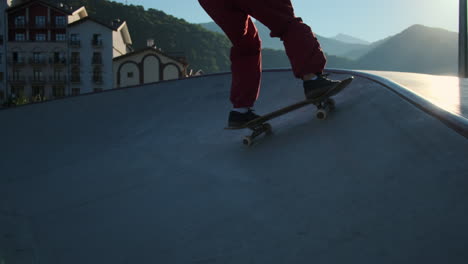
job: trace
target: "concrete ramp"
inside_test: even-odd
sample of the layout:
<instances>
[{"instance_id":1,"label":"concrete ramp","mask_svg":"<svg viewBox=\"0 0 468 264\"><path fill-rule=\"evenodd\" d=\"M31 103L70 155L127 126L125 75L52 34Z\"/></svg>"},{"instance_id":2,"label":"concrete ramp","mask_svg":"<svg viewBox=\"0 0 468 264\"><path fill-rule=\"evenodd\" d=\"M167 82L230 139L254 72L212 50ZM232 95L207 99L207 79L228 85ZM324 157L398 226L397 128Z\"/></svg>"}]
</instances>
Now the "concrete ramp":
<instances>
[{"instance_id":1,"label":"concrete ramp","mask_svg":"<svg viewBox=\"0 0 468 264\"><path fill-rule=\"evenodd\" d=\"M45 263L49 264L100 263L402 263L468 263L468 140L441 122L377 83L358 77L352 85L336 98L337 110L324 122L314 118L314 107L306 107L271 121L275 135L262 138L251 148L243 146L240 139L249 131L224 131L229 107L230 74L222 74L82 96L0 111L2 149L0 156L0 263ZM265 113L303 98L301 82L294 79L290 71L265 73L256 112ZM332 78L345 78L349 75L336 75Z\"/></svg>"}]
</instances>

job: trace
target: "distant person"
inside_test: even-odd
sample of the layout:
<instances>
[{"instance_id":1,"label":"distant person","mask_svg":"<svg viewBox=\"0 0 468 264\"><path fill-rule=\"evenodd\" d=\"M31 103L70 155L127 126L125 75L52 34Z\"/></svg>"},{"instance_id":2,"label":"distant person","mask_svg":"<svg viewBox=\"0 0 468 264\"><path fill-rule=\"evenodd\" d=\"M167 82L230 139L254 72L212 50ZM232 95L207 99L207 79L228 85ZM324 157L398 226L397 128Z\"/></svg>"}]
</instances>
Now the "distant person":
<instances>
[{"instance_id":1,"label":"distant person","mask_svg":"<svg viewBox=\"0 0 468 264\"><path fill-rule=\"evenodd\" d=\"M279 37L283 42L295 76L303 80L303 85L306 98L311 99L319 97L335 87L342 82L328 79L323 73L326 62L326 58L311 28L302 22L301 18L295 17L293 8L290 0L199 0L200 4L216 23L220 26L232 43L230 58L231 60L232 82L230 99L234 107L229 115L228 127L238 127L258 117L254 112L253 107L259 95L262 66L261 61L261 42L256 28L250 17L257 19L271 30L271 37Z\"/></svg>"}]
</instances>

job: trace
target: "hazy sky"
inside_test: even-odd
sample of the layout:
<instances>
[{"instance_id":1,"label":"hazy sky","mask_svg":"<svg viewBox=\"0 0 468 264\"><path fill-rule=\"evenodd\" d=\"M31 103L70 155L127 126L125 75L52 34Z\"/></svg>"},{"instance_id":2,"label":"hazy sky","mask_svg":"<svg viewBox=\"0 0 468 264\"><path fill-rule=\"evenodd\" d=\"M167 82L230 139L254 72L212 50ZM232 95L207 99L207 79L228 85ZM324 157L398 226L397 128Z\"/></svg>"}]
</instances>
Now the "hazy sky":
<instances>
[{"instance_id":1,"label":"hazy sky","mask_svg":"<svg viewBox=\"0 0 468 264\"><path fill-rule=\"evenodd\" d=\"M400 32L413 24L422 24L427 26L443 28L452 31L458 32L458 10L459 0L339 0L326 0L322 1L310 0L292 0L296 15L302 18L317 34L327 37L334 36L339 33L345 33L369 41L375 41ZM199 5L198 0L127 0L128 4L141 5L147 8L154 8L192 23L211 22L210 18ZM125 0L116 0L121 3Z\"/></svg>"}]
</instances>

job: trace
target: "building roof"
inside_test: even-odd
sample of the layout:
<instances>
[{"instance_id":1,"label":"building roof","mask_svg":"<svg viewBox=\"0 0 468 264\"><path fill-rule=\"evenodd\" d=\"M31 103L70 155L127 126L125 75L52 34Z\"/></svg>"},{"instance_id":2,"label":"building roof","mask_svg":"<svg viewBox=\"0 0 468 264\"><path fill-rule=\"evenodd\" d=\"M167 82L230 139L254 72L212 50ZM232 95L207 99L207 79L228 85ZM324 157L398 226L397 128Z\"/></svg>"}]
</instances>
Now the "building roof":
<instances>
[{"instance_id":1,"label":"building roof","mask_svg":"<svg viewBox=\"0 0 468 264\"><path fill-rule=\"evenodd\" d=\"M37 3L47 6L51 8L65 13L69 15L71 15L77 10L81 8L82 7L77 8L73 8L64 4L55 5L44 1L42 0L30 0L24 2L17 5L14 5L6 9L6 12L11 12L25 7L32 4Z\"/></svg>"},{"instance_id":2,"label":"building roof","mask_svg":"<svg viewBox=\"0 0 468 264\"><path fill-rule=\"evenodd\" d=\"M83 23L87 21L91 21L95 23L99 24L110 29L110 30L117 31L124 22L125 24L125 21L124 21L120 23L120 20L118 26L114 25L116 24L107 24L100 21L89 16L87 16L69 24L67 25L70 27L76 26Z\"/></svg>"},{"instance_id":3,"label":"building roof","mask_svg":"<svg viewBox=\"0 0 468 264\"><path fill-rule=\"evenodd\" d=\"M159 54L166 57L174 60L183 64L184 65L188 65L188 63L184 60L180 58L173 56L167 54L158 49L154 46L150 46L152 47L146 47L139 50L134 51L130 53L125 54L114 58L113 60L116 61L120 60L125 59L132 56L149 51L151 51Z\"/></svg>"}]
</instances>

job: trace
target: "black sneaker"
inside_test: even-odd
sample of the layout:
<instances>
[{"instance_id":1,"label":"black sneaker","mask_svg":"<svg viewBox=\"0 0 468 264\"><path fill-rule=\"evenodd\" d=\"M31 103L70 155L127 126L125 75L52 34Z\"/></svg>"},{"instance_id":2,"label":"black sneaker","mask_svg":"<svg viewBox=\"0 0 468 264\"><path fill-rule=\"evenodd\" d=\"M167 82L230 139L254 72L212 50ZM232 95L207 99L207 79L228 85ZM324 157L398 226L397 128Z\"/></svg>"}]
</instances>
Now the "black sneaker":
<instances>
[{"instance_id":1,"label":"black sneaker","mask_svg":"<svg viewBox=\"0 0 468 264\"><path fill-rule=\"evenodd\" d=\"M315 99L319 98L328 93L336 87L341 83L341 81L333 80L328 79L328 74L317 74L317 79L314 80L304 81L303 84L305 96L308 99Z\"/></svg>"},{"instance_id":2,"label":"black sneaker","mask_svg":"<svg viewBox=\"0 0 468 264\"><path fill-rule=\"evenodd\" d=\"M228 127L234 128L238 127L242 127L244 125L248 122L260 117L259 115L255 114L253 109L249 109L246 113L242 113L235 111L231 111L229 115Z\"/></svg>"}]
</instances>

